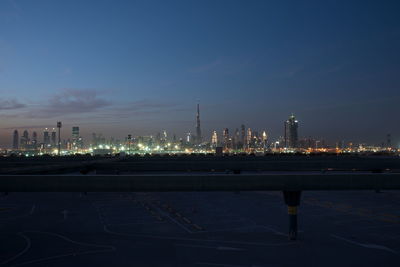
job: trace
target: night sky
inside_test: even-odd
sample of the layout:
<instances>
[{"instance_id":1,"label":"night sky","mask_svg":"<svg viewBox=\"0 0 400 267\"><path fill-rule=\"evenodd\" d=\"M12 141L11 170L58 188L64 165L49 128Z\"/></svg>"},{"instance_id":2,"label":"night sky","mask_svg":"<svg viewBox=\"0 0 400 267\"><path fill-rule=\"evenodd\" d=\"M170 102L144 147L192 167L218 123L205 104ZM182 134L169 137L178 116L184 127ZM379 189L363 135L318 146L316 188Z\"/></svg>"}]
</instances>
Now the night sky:
<instances>
[{"instance_id":1,"label":"night sky","mask_svg":"<svg viewBox=\"0 0 400 267\"><path fill-rule=\"evenodd\" d=\"M140 135L154 134L165 129L182 138L187 131L195 132L196 105L200 102L202 127L205 136L210 136L212 129L221 132L226 126L232 132L242 124L257 130L267 130L273 140L283 133L283 122L292 112L299 119L299 137L325 138L332 143L338 140L360 142L381 143L390 132L396 146L400 141L400 1L296 1L254 1L212 0L180 1L24 0L0 0L0 145L11 145L13 129L20 130L54 126L58 120L63 121L63 138L70 138L72 125L79 125L85 138L94 132L123 139L127 134Z\"/></svg>"}]
</instances>

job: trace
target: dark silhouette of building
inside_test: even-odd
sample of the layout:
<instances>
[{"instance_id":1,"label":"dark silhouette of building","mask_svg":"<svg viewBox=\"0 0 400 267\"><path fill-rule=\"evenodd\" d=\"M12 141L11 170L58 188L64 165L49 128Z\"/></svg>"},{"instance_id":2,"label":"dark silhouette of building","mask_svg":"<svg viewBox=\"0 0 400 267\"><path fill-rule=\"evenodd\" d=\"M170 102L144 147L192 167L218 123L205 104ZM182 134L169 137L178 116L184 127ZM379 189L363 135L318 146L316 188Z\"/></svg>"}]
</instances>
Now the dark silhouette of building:
<instances>
[{"instance_id":1,"label":"dark silhouette of building","mask_svg":"<svg viewBox=\"0 0 400 267\"><path fill-rule=\"evenodd\" d=\"M23 133L23 134L20 141L20 146L22 149L26 149L29 143L29 134L27 130L26 129Z\"/></svg>"},{"instance_id":2,"label":"dark silhouette of building","mask_svg":"<svg viewBox=\"0 0 400 267\"><path fill-rule=\"evenodd\" d=\"M241 141L242 149L245 149L246 147L246 133L245 126L243 123L241 126Z\"/></svg>"},{"instance_id":3,"label":"dark silhouette of building","mask_svg":"<svg viewBox=\"0 0 400 267\"><path fill-rule=\"evenodd\" d=\"M286 122L285 120L284 127L284 144L285 148L297 148L298 146L298 121L296 120L294 115L292 114Z\"/></svg>"},{"instance_id":4,"label":"dark silhouette of building","mask_svg":"<svg viewBox=\"0 0 400 267\"><path fill-rule=\"evenodd\" d=\"M232 141L232 145L234 149L238 149L239 147L240 139L240 135L239 130L240 129L236 128L234 137Z\"/></svg>"},{"instance_id":5,"label":"dark silhouette of building","mask_svg":"<svg viewBox=\"0 0 400 267\"><path fill-rule=\"evenodd\" d=\"M196 125L196 140L199 145L202 141L201 129L200 124L200 111L199 104L197 104L197 108Z\"/></svg>"},{"instance_id":6,"label":"dark silhouette of building","mask_svg":"<svg viewBox=\"0 0 400 267\"><path fill-rule=\"evenodd\" d=\"M247 132L246 141L246 147L249 148L251 147L252 141L252 132L251 128L248 128Z\"/></svg>"},{"instance_id":7,"label":"dark silhouette of building","mask_svg":"<svg viewBox=\"0 0 400 267\"><path fill-rule=\"evenodd\" d=\"M72 126L72 145L73 149L81 148L80 147L80 131L78 126L74 126L73 128Z\"/></svg>"},{"instance_id":8,"label":"dark silhouette of building","mask_svg":"<svg viewBox=\"0 0 400 267\"><path fill-rule=\"evenodd\" d=\"M45 128L44 132L43 133L43 142L45 147L47 148L50 144L50 137L49 133L48 128Z\"/></svg>"},{"instance_id":9,"label":"dark silhouette of building","mask_svg":"<svg viewBox=\"0 0 400 267\"><path fill-rule=\"evenodd\" d=\"M226 127L223 131L223 143L224 149L230 148L229 147L229 129L227 128Z\"/></svg>"},{"instance_id":10,"label":"dark silhouette of building","mask_svg":"<svg viewBox=\"0 0 400 267\"><path fill-rule=\"evenodd\" d=\"M37 147L37 133L35 130L32 134L32 142L31 142L34 149L38 148Z\"/></svg>"},{"instance_id":11,"label":"dark silhouette of building","mask_svg":"<svg viewBox=\"0 0 400 267\"><path fill-rule=\"evenodd\" d=\"M51 145L52 147L56 147L57 141L57 136L55 128L53 128L51 134Z\"/></svg>"},{"instance_id":12,"label":"dark silhouette of building","mask_svg":"<svg viewBox=\"0 0 400 267\"><path fill-rule=\"evenodd\" d=\"M18 130L15 130L13 134L13 149L19 149L19 135Z\"/></svg>"}]
</instances>

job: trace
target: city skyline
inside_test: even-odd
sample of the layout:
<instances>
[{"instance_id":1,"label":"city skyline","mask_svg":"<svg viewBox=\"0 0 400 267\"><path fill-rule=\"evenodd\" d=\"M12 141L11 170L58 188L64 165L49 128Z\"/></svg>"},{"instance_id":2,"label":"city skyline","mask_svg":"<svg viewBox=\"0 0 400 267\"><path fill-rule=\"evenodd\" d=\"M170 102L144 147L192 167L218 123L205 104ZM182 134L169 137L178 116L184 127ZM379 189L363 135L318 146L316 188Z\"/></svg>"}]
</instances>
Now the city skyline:
<instances>
[{"instance_id":1,"label":"city skyline","mask_svg":"<svg viewBox=\"0 0 400 267\"><path fill-rule=\"evenodd\" d=\"M148 148L156 151L164 148L169 149L174 146L180 150L189 149L214 151L216 147L220 147L226 152L230 151L236 153L242 151L250 152L253 150L261 149L265 152L283 149L293 152L299 149L305 150L312 149L330 149L348 149L359 148L363 151L367 148L375 151L396 149L400 147L393 145L391 133L387 134L382 142L376 143L357 142L346 140L337 140L333 143L328 141L324 137L306 136L299 135L299 122L293 113L284 122L283 129L283 134L272 138L270 134L265 128L261 129L247 127L243 124L235 129L223 128L219 134L217 130L213 130L210 134L203 138L201 127L200 106L198 102L196 112L196 121L195 134L189 131L183 136L164 130L146 135L140 135L128 134L121 137L109 136L105 136L101 133L92 132L90 138L81 135L80 127L76 125L66 129L62 139L60 135L62 122L57 122L58 134L55 128L44 128L42 132L42 137L38 136L37 131L31 129L32 138L30 138L30 133L26 128L20 138L18 129L15 129L12 134L12 144L6 148L16 151L21 150L30 151L54 150L61 151L61 148L68 151L84 151L90 148L97 148L97 145L115 147L125 147L129 142L129 147L134 144L149 143Z\"/></svg>"},{"instance_id":2,"label":"city skyline","mask_svg":"<svg viewBox=\"0 0 400 267\"><path fill-rule=\"evenodd\" d=\"M393 122L398 111L400 66L400 24L396 10L400 5L396 2L381 4L374 1L326 2L311 1L307 3L254 1L245 5L240 1L165 2L97 1L63 1L56 3L52 1L16 1L0 2L0 60L0 147L10 146L12 131L34 128L38 133L41 128L54 127L55 121L63 121L64 128L79 125L83 136L88 137L93 131L121 138L127 134L148 135L164 130L182 136L189 132L196 135L193 107L198 101L202 107L202 137L210 139L212 131L227 128L234 130L242 124L258 129L267 129L271 138L278 138L282 133L282 121L293 112L302 122L300 136L322 137L331 142L342 140L380 144L391 133L393 145L399 145L400 125Z\"/></svg>"}]
</instances>

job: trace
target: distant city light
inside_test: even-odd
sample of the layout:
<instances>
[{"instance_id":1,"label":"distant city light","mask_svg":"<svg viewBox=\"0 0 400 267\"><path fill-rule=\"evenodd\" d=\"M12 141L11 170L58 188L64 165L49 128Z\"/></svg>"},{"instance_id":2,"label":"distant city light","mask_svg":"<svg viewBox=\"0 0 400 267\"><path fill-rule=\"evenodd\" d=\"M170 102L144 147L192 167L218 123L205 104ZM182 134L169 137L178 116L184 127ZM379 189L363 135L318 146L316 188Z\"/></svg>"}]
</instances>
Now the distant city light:
<instances>
[{"instance_id":1,"label":"distant city light","mask_svg":"<svg viewBox=\"0 0 400 267\"><path fill-rule=\"evenodd\" d=\"M201 136L193 135L189 132L183 137L177 138L175 134L168 134L165 129L154 135L140 136L127 135L125 142L112 137L107 139L100 134L93 133L91 142L86 140L80 135L80 126L73 126L70 136L66 135L66 139L59 142L56 139L57 135L54 127L50 132L49 128L45 128L41 140L35 131L30 135L28 130L24 130L20 137L18 129L12 132L12 149L0 150L3 155L14 154L26 156L46 155L63 155L86 154L98 155L105 154L115 154L129 150L128 154L167 153L213 153L222 148L222 152L231 154L248 153L261 155L265 153L302 153L306 154L317 153L399 153L399 148L392 147L391 135L387 133L385 142L379 145L370 145L363 143L356 144L352 142L337 141L334 145L330 145L322 138L300 138L298 134L299 122L292 113L284 123L283 135L272 141L268 131L264 129L260 131L250 128L246 128L244 124L232 131L224 127L219 138L217 129L210 132L210 139L206 140L201 134L200 123L200 112L198 104L196 120L196 133Z\"/></svg>"}]
</instances>

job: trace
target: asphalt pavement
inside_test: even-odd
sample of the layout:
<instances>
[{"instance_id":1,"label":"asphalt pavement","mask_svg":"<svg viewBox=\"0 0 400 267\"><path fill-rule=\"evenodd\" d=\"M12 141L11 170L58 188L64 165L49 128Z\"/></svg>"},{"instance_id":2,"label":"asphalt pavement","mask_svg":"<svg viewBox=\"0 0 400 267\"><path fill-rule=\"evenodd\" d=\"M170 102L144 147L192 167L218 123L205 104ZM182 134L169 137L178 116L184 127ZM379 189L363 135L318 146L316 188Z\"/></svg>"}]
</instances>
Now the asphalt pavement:
<instances>
[{"instance_id":1,"label":"asphalt pavement","mask_svg":"<svg viewBox=\"0 0 400 267\"><path fill-rule=\"evenodd\" d=\"M304 192L299 210L299 235L297 241L289 241L287 237L288 220L287 211L280 192L223 192L173 193L62 193L12 193L0 196L0 266L234 266L400 266L400 191L385 191L378 193L371 191L337 191L331 192Z\"/></svg>"}]
</instances>

